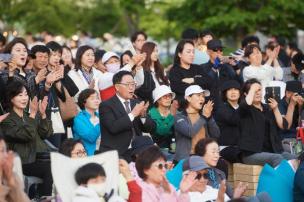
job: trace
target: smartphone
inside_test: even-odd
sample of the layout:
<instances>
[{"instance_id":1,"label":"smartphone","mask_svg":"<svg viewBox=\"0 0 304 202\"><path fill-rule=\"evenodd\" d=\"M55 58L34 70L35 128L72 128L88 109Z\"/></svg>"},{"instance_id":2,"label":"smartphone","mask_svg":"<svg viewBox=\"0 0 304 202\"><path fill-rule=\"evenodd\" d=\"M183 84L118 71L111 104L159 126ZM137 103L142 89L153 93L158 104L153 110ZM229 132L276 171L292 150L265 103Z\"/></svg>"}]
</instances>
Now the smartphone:
<instances>
[{"instance_id":1,"label":"smartphone","mask_svg":"<svg viewBox=\"0 0 304 202\"><path fill-rule=\"evenodd\" d=\"M266 87L265 90L265 100L268 104L269 103L268 99L271 98L275 99L278 102L278 104L281 98L280 87L278 86L274 86L276 87Z\"/></svg>"},{"instance_id":2,"label":"smartphone","mask_svg":"<svg viewBox=\"0 0 304 202\"><path fill-rule=\"evenodd\" d=\"M12 56L11 54L5 54L1 53L0 56L0 61L6 63L7 63L11 62Z\"/></svg>"}]
</instances>

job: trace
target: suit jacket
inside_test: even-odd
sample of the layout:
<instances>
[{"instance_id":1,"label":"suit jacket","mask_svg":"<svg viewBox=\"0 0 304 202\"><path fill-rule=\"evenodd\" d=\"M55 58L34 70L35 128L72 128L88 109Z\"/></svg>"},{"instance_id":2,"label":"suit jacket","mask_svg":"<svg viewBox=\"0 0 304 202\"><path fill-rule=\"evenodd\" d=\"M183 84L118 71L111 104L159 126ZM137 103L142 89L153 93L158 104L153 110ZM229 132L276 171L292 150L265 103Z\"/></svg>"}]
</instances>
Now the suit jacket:
<instances>
[{"instance_id":1,"label":"suit jacket","mask_svg":"<svg viewBox=\"0 0 304 202\"><path fill-rule=\"evenodd\" d=\"M135 132L138 136L142 135L142 132L150 132L154 130L155 124L152 119L147 116L145 123L143 124L139 117L136 117L131 123L131 121L126 111L124 105L120 101L116 95L106 101L101 103L99 109L100 116L101 138L100 148L100 152L104 152L110 150L118 150L119 155L125 156L128 150L130 144L133 137L132 126ZM136 100L130 100L131 110L133 109L137 102Z\"/></svg>"}]
</instances>

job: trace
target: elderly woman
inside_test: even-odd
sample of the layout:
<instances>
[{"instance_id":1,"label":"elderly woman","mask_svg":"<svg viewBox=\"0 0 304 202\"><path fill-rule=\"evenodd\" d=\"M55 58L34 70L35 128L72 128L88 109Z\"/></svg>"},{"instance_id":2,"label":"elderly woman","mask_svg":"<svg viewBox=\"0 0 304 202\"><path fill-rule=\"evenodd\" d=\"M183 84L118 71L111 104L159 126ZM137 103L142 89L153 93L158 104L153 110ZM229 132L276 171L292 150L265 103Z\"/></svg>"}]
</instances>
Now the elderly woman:
<instances>
[{"instance_id":1,"label":"elderly woman","mask_svg":"<svg viewBox=\"0 0 304 202\"><path fill-rule=\"evenodd\" d=\"M191 154L193 154L195 145L199 140L209 136L216 137L220 137L220 132L218 127L212 116L213 102L209 100L205 105L205 97L211 93L207 90L203 90L200 86L196 85L190 85L185 91L185 102L183 106L182 105L183 111L176 115L174 125L176 140L176 153L175 160L179 161L180 160L186 158Z\"/></svg>"},{"instance_id":2,"label":"elderly woman","mask_svg":"<svg viewBox=\"0 0 304 202\"><path fill-rule=\"evenodd\" d=\"M178 194L175 190L173 186L168 182L165 176L167 166L165 157L161 151L157 146L151 146L140 154L137 158L136 163L136 167L138 174L143 180L137 180L142 189L142 201L167 201L174 202L189 201L188 191L190 187L194 184L195 180L193 175L187 176L181 181L180 186L180 193Z\"/></svg>"},{"instance_id":3,"label":"elderly woman","mask_svg":"<svg viewBox=\"0 0 304 202\"><path fill-rule=\"evenodd\" d=\"M81 140L77 140L73 139L69 138L71 139L66 139L61 145L58 151L66 156L73 158L77 158L86 157L87 155L86 151Z\"/></svg>"}]
</instances>

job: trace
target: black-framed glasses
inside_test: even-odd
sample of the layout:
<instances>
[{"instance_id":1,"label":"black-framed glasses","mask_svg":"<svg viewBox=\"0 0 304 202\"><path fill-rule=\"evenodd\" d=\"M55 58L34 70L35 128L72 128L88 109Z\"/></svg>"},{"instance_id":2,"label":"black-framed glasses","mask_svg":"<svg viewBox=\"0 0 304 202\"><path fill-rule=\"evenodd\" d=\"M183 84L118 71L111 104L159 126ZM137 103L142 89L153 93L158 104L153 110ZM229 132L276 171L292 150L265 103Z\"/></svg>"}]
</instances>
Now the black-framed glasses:
<instances>
[{"instance_id":1,"label":"black-framed glasses","mask_svg":"<svg viewBox=\"0 0 304 202\"><path fill-rule=\"evenodd\" d=\"M70 154L75 155L78 157L88 156L87 155L87 154L85 150L81 150L79 151L73 152Z\"/></svg>"},{"instance_id":2,"label":"black-framed glasses","mask_svg":"<svg viewBox=\"0 0 304 202\"><path fill-rule=\"evenodd\" d=\"M204 179L208 179L209 177L208 178L208 173L202 173L204 174L197 172L197 177L196 175L195 179L200 180L203 176Z\"/></svg>"},{"instance_id":3,"label":"black-framed glasses","mask_svg":"<svg viewBox=\"0 0 304 202\"><path fill-rule=\"evenodd\" d=\"M223 49L221 48L215 48L217 49L212 49L213 52L219 52L217 51L223 52Z\"/></svg>"},{"instance_id":4,"label":"black-framed glasses","mask_svg":"<svg viewBox=\"0 0 304 202\"><path fill-rule=\"evenodd\" d=\"M136 87L137 84L135 82L133 83L118 83L122 85L123 85L128 88L132 88Z\"/></svg>"},{"instance_id":5,"label":"black-framed glasses","mask_svg":"<svg viewBox=\"0 0 304 202\"><path fill-rule=\"evenodd\" d=\"M155 166L159 167L157 168L161 170L165 168L166 169L170 168L169 167L167 163L160 163L155 165Z\"/></svg>"}]
</instances>

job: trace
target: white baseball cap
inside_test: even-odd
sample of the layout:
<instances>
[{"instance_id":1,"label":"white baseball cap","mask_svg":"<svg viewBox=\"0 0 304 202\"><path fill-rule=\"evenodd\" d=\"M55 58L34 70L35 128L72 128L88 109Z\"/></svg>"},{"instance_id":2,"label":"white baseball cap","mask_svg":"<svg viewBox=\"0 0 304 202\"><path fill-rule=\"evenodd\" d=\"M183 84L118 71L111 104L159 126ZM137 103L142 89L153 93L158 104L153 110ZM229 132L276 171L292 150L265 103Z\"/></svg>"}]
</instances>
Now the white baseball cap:
<instances>
[{"instance_id":1,"label":"white baseball cap","mask_svg":"<svg viewBox=\"0 0 304 202\"><path fill-rule=\"evenodd\" d=\"M102 58L102 62L103 64L108 61L111 57L115 57L119 58L119 57L115 52L109 51L105 53Z\"/></svg>"},{"instance_id":2,"label":"white baseball cap","mask_svg":"<svg viewBox=\"0 0 304 202\"><path fill-rule=\"evenodd\" d=\"M176 94L172 92L170 88L171 87L169 87L165 85L161 85L157 87L153 90L152 94L153 98L153 101L154 103L158 100L165 95L170 94L172 94L172 99L174 99L175 95Z\"/></svg>"},{"instance_id":3,"label":"white baseball cap","mask_svg":"<svg viewBox=\"0 0 304 202\"><path fill-rule=\"evenodd\" d=\"M186 98L186 97L191 95L193 94L204 93L205 98L206 97L210 95L210 91L209 90L205 90L203 89L198 85L190 85L192 86L187 87L185 91L185 100Z\"/></svg>"}]
</instances>

